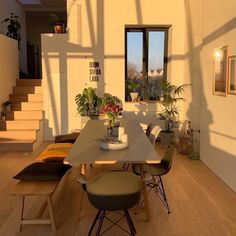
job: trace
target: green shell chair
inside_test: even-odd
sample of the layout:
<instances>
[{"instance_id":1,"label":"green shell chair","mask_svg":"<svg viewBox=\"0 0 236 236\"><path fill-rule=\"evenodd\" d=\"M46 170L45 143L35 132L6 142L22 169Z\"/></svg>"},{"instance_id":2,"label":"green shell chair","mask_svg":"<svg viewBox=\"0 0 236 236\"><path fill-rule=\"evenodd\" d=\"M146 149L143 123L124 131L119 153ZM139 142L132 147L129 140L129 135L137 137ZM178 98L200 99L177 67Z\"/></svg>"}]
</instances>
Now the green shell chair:
<instances>
[{"instance_id":1,"label":"green shell chair","mask_svg":"<svg viewBox=\"0 0 236 236\"><path fill-rule=\"evenodd\" d=\"M82 183L83 189L87 192L88 198L90 202L98 211L89 231L88 235L91 235L97 222L98 222L97 230L95 235L99 236L109 230L114 224L132 236L136 234L136 230L129 214L128 209L134 206L138 203L143 185L142 180L136 175L134 173L121 170L110 170L99 175L89 182L85 181L84 176L80 176L78 181ZM106 213L112 211L123 211L121 218L115 222L112 221L108 218ZM129 227L130 233L123 228L117 224L122 218L126 218L127 223ZM112 225L105 230L100 234L103 222L105 219L113 223Z\"/></svg>"},{"instance_id":2,"label":"green shell chair","mask_svg":"<svg viewBox=\"0 0 236 236\"><path fill-rule=\"evenodd\" d=\"M164 205L168 211L168 213L170 213L170 209L168 203L164 187L162 179L162 176L166 174L170 171L172 165L173 155L174 157L175 146L173 143L172 145L168 147L167 151L165 153L163 158L159 164L147 164L143 166L144 173L147 177L146 180L146 184L148 188L149 186L149 191L154 190L157 194ZM140 166L138 165L133 165L133 170L135 174L140 175L141 173Z\"/></svg>"}]
</instances>

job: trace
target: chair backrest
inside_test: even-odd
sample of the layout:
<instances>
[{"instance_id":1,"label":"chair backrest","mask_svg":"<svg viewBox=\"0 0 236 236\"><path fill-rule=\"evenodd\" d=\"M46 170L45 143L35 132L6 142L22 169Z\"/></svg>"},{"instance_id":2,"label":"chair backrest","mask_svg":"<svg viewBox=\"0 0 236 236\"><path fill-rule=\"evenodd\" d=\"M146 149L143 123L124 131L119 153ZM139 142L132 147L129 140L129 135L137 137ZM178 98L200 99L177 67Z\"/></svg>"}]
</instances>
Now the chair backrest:
<instances>
[{"instance_id":1,"label":"chair backrest","mask_svg":"<svg viewBox=\"0 0 236 236\"><path fill-rule=\"evenodd\" d=\"M169 172L171 168L174 154L175 150L175 145L170 145L172 146L169 146L164 155L163 159L161 160L161 164L165 167L166 171L166 173L165 174Z\"/></svg>"},{"instance_id":2,"label":"chair backrest","mask_svg":"<svg viewBox=\"0 0 236 236\"><path fill-rule=\"evenodd\" d=\"M147 127L146 132L147 137L149 137L150 134L153 126L153 125L152 121L151 123L149 123Z\"/></svg>"},{"instance_id":3,"label":"chair backrest","mask_svg":"<svg viewBox=\"0 0 236 236\"><path fill-rule=\"evenodd\" d=\"M160 126L156 125L153 127L152 128L148 137L153 146L155 145L156 140L158 136L161 131L161 130Z\"/></svg>"}]
</instances>

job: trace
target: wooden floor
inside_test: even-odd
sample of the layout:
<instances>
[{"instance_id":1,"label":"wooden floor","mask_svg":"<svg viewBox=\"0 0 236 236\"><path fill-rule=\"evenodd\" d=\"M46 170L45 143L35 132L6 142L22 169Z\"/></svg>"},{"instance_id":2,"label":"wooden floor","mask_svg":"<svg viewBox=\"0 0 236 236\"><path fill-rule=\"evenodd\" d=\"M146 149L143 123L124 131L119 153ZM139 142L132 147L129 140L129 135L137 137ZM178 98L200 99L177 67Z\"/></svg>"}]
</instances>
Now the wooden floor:
<instances>
[{"instance_id":1,"label":"wooden floor","mask_svg":"<svg viewBox=\"0 0 236 236\"><path fill-rule=\"evenodd\" d=\"M154 194L150 194L151 218L150 222L144 222L144 214L142 210L132 209L131 216L136 226L137 231L137 235L148 236L208 236L219 236L236 235L236 194L231 191L225 184L200 161L193 161L182 155L176 154L171 172L163 178L172 214L168 214L158 198ZM44 149L47 144L46 143L33 153L0 153L0 236L24 235L25 236L49 236L53 235L64 236L70 236L75 235L82 236L86 236L96 211L88 202L84 193L83 204L81 211L80 220L78 223L78 197L81 191L80 186L75 180L79 169L72 168L61 182L53 198L56 221L58 228L56 233L51 232L50 225L24 225L21 233L19 233L20 203L21 200L8 194L17 181L11 178L24 167L34 161L39 153ZM43 198L35 197L26 201L26 216L30 217L35 215L43 202ZM103 235L113 236L126 235L117 228L114 228ZM93 171L97 171L97 167L93 167ZM48 215L47 211L43 214Z\"/></svg>"}]
</instances>

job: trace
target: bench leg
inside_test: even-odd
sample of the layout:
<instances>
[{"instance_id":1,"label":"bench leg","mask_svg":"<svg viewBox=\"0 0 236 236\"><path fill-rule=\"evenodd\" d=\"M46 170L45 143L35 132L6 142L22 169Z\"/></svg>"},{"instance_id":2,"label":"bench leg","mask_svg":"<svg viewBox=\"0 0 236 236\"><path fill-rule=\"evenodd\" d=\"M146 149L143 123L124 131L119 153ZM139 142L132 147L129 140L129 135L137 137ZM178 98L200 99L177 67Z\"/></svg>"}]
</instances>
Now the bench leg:
<instances>
[{"instance_id":1,"label":"bench leg","mask_svg":"<svg viewBox=\"0 0 236 236\"><path fill-rule=\"evenodd\" d=\"M47 206L47 199L46 199L40 209L38 213L36 218L41 218Z\"/></svg>"},{"instance_id":2,"label":"bench leg","mask_svg":"<svg viewBox=\"0 0 236 236\"><path fill-rule=\"evenodd\" d=\"M25 200L25 196L23 196L22 199L22 204L21 213L20 226L20 233L22 229L22 222L24 218L24 210Z\"/></svg>"},{"instance_id":3,"label":"bench leg","mask_svg":"<svg viewBox=\"0 0 236 236\"><path fill-rule=\"evenodd\" d=\"M52 230L55 231L56 231L56 226L54 212L52 204L51 196L48 196L47 201L48 205L49 213L51 224Z\"/></svg>"}]
</instances>

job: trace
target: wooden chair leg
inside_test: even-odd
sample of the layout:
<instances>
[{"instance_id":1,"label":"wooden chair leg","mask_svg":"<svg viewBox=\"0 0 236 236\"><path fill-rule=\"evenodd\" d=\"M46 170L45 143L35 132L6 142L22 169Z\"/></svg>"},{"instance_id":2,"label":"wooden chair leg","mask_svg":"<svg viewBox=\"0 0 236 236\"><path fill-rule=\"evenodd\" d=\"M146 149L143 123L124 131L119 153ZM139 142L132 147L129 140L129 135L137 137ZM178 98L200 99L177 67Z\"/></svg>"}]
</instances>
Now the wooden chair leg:
<instances>
[{"instance_id":1,"label":"wooden chair leg","mask_svg":"<svg viewBox=\"0 0 236 236\"><path fill-rule=\"evenodd\" d=\"M19 229L20 233L22 229L22 222L24 218L24 210L25 200L25 196L23 196L22 199L22 204L21 213L20 226L20 231Z\"/></svg>"},{"instance_id":2,"label":"wooden chair leg","mask_svg":"<svg viewBox=\"0 0 236 236\"><path fill-rule=\"evenodd\" d=\"M48 205L49 213L51 224L52 230L55 231L56 231L56 228L55 217L52 203L51 196L48 196L47 201Z\"/></svg>"}]
</instances>

